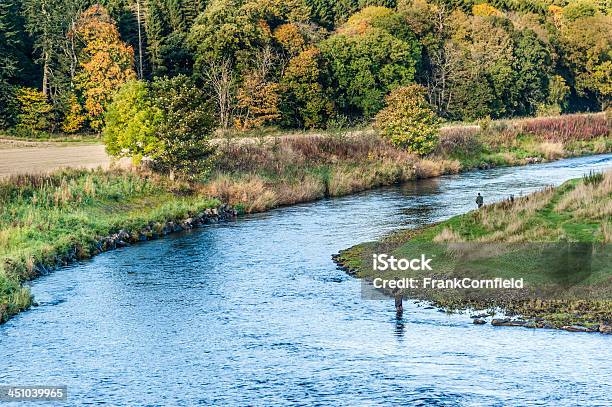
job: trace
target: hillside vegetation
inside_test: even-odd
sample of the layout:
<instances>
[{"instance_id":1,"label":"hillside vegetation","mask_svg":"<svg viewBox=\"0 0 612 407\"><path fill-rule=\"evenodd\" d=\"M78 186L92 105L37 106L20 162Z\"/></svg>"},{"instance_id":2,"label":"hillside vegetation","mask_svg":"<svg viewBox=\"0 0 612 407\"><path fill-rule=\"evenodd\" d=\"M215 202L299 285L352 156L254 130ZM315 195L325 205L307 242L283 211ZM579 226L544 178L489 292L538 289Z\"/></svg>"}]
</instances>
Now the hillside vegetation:
<instances>
[{"instance_id":1,"label":"hillside vegetation","mask_svg":"<svg viewBox=\"0 0 612 407\"><path fill-rule=\"evenodd\" d=\"M475 120L605 110L611 99L612 19L609 2L594 0L493 0L488 3L478 0L206 0L142 0L135 2L119 0L4 0L0 6L0 124L15 136L48 137L48 133L102 132L106 124L109 107L115 98L139 97L129 90L117 97L117 92L125 86L142 89L148 86L155 97L147 99L145 90L140 93L138 120L148 114L155 118L155 100L171 96L180 82L193 81L212 103L201 103L221 129L242 131L270 126L286 128L340 128L370 121L386 104L385 98L396 89L418 85L436 114L446 120ZM138 124L144 134L150 130L150 122ZM178 82L165 82L180 76Z\"/></svg>"}]
</instances>

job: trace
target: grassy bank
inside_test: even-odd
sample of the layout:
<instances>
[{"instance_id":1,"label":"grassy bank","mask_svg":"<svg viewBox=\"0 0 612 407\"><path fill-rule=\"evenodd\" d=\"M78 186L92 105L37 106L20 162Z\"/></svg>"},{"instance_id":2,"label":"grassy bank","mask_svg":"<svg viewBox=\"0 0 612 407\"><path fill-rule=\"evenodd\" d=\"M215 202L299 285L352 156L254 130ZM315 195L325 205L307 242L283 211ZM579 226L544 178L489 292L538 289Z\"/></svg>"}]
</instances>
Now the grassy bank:
<instances>
[{"instance_id":1,"label":"grassy bank","mask_svg":"<svg viewBox=\"0 0 612 407\"><path fill-rule=\"evenodd\" d=\"M404 277L445 279L460 278L524 278L524 289L519 291L510 289L442 290L422 286L405 292L409 295L429 301L448 310L469 309L486 310L486 314L500 313L521 316L520 321L505 321L511 325L526 325L532 327L564 327L577 330L576 325L590 329L599 326L609 326L612 321L612 221L612 171L605 174L597 174L570 181L557 188L549 188L529 196L488 206L423 229L400 231L379 241L361 244L342 252L338 261L359 277L372 280L377 277L395 279ZM414 258L425 252L432 258L433 272L382 272L373 270L372 253L387 253L399 258Z\"/></svg>"},{"instance_id":2,"label":"grassy bank","mask_svg":"<svg viewBox=\"0 0 612 407\"><path fill-rule=\"evenodd\" d=\"M28 289L21 286L22 281L37 276L37 266L56 266L72 250L77 258L87 258L91 256L99 239L123 229L132 233L139 230L152 222L164 222L168 220L183 219L191 214L219 205L218 201L201 195L187 186L150 175L117 170L109 171L70 170L57 172L49 176L19 176L0 181L0 316L1 321L30 306L31 298Z\"/></svg>"},{"instance_id":3,"label":"grassy bank","mask_svg":"<svg viewBox=\"0 0 612 407\"><path fill-rule=\"evenodd\" d=\"M604 113L598 113L484 123L480 126L455 126L442 129L438 148L431 156L419 157L394 148L370 131L322 134L309 134L301 136L267 137L240 143L227 139L219 144L221 155L214 174L205 187L209 194L249 212L263 211L274 207L312 200L327 196L340 196L381 186L395 184L418 178L426 178L478 168L526 164L582 155L612 152L609 121Z\"/></svg>"},{"instance_id":4,"label":"grassy bank","mask_svg":"<svg viewBox=\"0 0 612 407\"><path fill-rule=\"evenodd\" d=\"M394 148L370 131L296 135L291 136L217 140L219 156L213 172L206 181L190 184L174 182L147 173L123 171L60 171L48 176L24 176L8 178L0 183L0 318L4 320L30 304L29 290L21 287L23 281L37 274L36 265L56 264L59 256L76 249L77 257L90 257L93 241L121 229L137 230L150 222L162 222L180 218L222 202L227 203L246 213L264 211L275 207L309 201L328 196L339 196L378 187L480 167L523 164L578 155L611 152L612 146L609 136L609 127L604 114L565 116L543 120L488 123L482 127L467 126L442 129L438 150L429 157L419 157Z\"/></svg>"}]
</instances>

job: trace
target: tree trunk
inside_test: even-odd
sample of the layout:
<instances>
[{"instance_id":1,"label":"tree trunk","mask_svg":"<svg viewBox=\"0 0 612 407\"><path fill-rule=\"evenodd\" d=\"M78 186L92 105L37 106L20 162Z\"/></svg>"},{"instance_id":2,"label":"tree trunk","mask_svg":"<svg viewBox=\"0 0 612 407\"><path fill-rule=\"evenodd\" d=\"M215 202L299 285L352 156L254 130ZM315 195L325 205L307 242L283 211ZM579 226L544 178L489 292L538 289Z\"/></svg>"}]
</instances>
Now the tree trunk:
<instances>
[{"instance_id":1,"label":"tree trunk","mask_svg":"<svg viewBox=\"0 0 612 407\"><path fill-rule=\"evenodd\" d=\"M140 0L137 0L137 16L138 34L138 38L139 60L139 66L138 75L139 79L143 79L143 65L142 61L143 57L142 46L142 36L141 23L141 19Z\"/></svg>"}]
</instances>

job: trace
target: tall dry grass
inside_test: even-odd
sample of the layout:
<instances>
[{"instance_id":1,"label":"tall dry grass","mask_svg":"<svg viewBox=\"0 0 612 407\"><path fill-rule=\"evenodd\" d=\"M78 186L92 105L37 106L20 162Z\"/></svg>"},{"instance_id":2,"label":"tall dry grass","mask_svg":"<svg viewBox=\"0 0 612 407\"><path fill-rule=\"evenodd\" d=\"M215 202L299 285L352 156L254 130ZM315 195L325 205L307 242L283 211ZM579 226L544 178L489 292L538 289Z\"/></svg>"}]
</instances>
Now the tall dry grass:
<instances>
[{"instance_id":1,"label":"tall dry grass","mask_svg":"<svg viewBox=\"0 0 612 407\"><path fill-rule=\"evenodd\" d=\"M597 177L597 182L581 182L571 191L562 197L555 207L556 212L572 211L575 216L586 217L593 219L600 219L605 221L612 218L612 169L603 174L601 178Z\"/></svg>"}]
</instances>

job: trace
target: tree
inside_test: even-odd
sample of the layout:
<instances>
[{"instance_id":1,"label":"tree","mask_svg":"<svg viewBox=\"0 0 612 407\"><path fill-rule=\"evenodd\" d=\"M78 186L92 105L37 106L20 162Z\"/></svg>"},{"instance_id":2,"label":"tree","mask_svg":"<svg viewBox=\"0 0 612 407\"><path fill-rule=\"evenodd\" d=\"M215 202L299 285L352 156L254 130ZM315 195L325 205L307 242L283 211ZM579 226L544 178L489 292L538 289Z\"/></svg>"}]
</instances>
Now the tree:
<instances>
[{"instance_id":1,"label":"tree","mask_svg":"<svg viewBox=\"0 0 612 407\"><path fill-rule=\"evenodd\" d=\"M243 113L241 117L237 122L237 127L244 129L257 128L276 121L280 118L279 101L280 101L279 84L269 79L269 75L270 69L273 65L274 55L270 47L266 47L258 52L256 60L256 67L244 77L244 81L238 92L237 99L237 106L241 109Z\"/></svg>"},{"instance_id":2,"label":"tree","mask_svg":"<svg viewBox=\"0 0 612 407\"><path fill-rule=\"evenodd\" d=\"M552 72L552 57L548 48L538 37L533 31L529 29L515 32L514 37L514 45L513 49L515 78L512 95L514 100L510 102L513 105L507 109L512 115L533 115L536 111L537 107L546 103L548 98L549 82Z\"/></svg>"},{"instance_id":3,"label":"tree","mask_svg":"<svg viewBox=\"0 0 612 407\"><path fill-rule=\"evenodd\" d=\"M208 63L203 69L203 76L211 88L217 105L217 111L219 118L219 122L223 130L227 130L231 123L235 108L235 87L236 83L235 74L229 57L217 62L213 61Z\"/></svg>"},{"instance_id":4,"label":"tree","mask_svg":"<svg viewBox=\"0 0 612 407\"><path fill-rule=\"evenodd\" d=\"M559 36L564 59L573 76L577 93L583 97L596 99L600 108L609 106L612 94L612 16L600 16L580 18L569 24L565 24Z\"/></svg>"},{"instance_id":5,"label":"tree","mask_svg":"<svg viewBox=\"0 0 612 407\"><path fill-rule=\"evenodd\" d=\"M389 140L396 146L420 155L425 155L433 151L437 145L439 124L438 118L425 98L426 89L419 85L412 85L398 88L391 92L386 98L386 107L377 114L375 121L376 128L380 130L383 136Z\"/></svg>"},{"instance_id":6,"label":"tree","mask_svg":"<svg viewBox=\"0 0 612 407\"><path fill-rule=\"evenodd\" d=\"M563 9L563 17L569 21L572 22L578 19L588 17L594 17L597 13L597 9L595 5L591 2L587 0L581 0L577 1L571 2Z\"/></svg>"},{"instance_id":7,"label":"tree","mask_svg":"<svg viewBox=\"0 0 612 407\"><path fill-rule=\"evenodd\" d=\"M334 93L334 99L343 113L349 116L370 118L382 107L385 94L396 87L406 85L413 81L416 69L416 63L420 55L420 47L414 35L406 39L406 31L403 31L400 39L382 27L392 12L378 9L368 8L355 15L341 28L339 33L332 36L319 45L331 75L330 91Z\"/></svg>"},{"instance_id":8,"label":"tree","mask_svg":"<svg viewBox=\"0 0 612 407\"><path fill-rule=\"evenodd\" d=\"M131 157L137 164L145 157L150 160L154 169L167 174L172 178L176 175L187 178L204 176L210 171L214 157L214 148L210 145L209 140L215 125L214 112L205 94L197 88L189 78L180 75L173 78L156 78L151 84L141 81L131 81L124 84L115 96L109 107L103 134L108 153L114 156Z\"/></svg>"},{"instance_id":9,"label":"tree","mask_svg":"<svg viewBox=\"0 0 612 407\"><path fill-rule=\"evenodd\" d=\"M323 86L324 79L322 69L323 62L321 57L320 50L312 46L290 60L281 81L281 92L282 98L281 107L284 125L290 127L299 127L303 128L324 127L329 117L333 114L334 106Z\"/></svg>"},{"instance_id":10,"label":"tree","mask_svg":"<svg viewBox=\"0 0 612 407\"><path fill-rule=\"evenodd\" d=\"M503 13L502 13L496 8L486 3L483 3L475 5L472 8L472 14L475 16L479 16L483 17L492 16L499 17L503 16Z\"/></svg>"},{"instance_id":11,"label":"tree","mask_svg":"<svg viewBox=\"0 0 612 407\"><path fill-rule=\"evenodd\" d=\"M154 100L154 104L162 113L155 129L155 135L159 142L159 151L154 151L151 156L157 169L170 174L171 178L176 174L186 178L206 176L211 169L215 154L215 149L209 141L216 124L214 116L214 107L207 96L186 76L180 75L172 78L158 78L151 84L151 89Z\"/></svg>"},{"instance_id":12,"label":"tree","mask_svg":"<svg viewBox=\"0 0 612 407\"><path fill-rule=\"evenodd\" d=\"M188 40L195 52L195 66L197 72L201 72L203 68L210 64L217 64L227 58L232 67L240 72L250 69L253 56L257 49L263 48L268 42L270 38L270 27L258 18L258 9L245 7L241 0L213 0L197 18L189 33Z\"/></svg>"},{"instance_id":13,"label":"tree","mask_svg":"<svg viewBox=\"0 0 612 407\"><path fill-rule=\"evenodd\" d=\"M106 10L102 6L96 5L86 10L81 14L76 26L75 32L85 45L80 54L80 70L75 79L78 88L82 93L87 114L90 125L94 130L100 130L103 126L103 120L105 111L112 98L113 93L124 83L136 77L133 67L134 60L133 49L122 41L116 26Z\"/></svg>"},{"instance_id":14,"label":"tree","mask_svg":"<svg viewBox=\"0 0 612 407\"><path fill-rule=\"evenodd\" d=\"M48 103L47 98L44 94L36 89L30 88L19 88L16 97L19 105L18 126L31 131L46 131L50 129L52 123L51 118L52 106Z\"/></svg>"},{"instance_id":15,"label":"tree","mask_svg":"<svg viewBox=\"0 0 612 407\"><path fill-rule=\"evenodd\" d=\"M62 130L67 133L75 133L82 129L86 121L86 117L83 111L83 108L76 95L72 94L69 99L68 106L62 125Z\"/></svg>"},{"instance_id":16,"label":"tree","mask_svg":"<svg viewBox=\"0 0 612 407\"><path fill-rule=\"evenodd\" d=\"M151 155L162 147L162 143L155 136L156 128L161 120L161 113L153 103L148 86L144 81L131 80L125 83L114 96L106 114L103 136L107 151L110 155L118 157L124 156L131 157L137 165L143 158Z\"/></svg>"},{"instance_id":17,"label":"tree","mask_svg":"<svg viewBox=\"0 0 612 407\"><path fill-rule=\"evenodd\" d=\"M60 106L68 93L72 92L72 88L76 65L76 45L70 33L73 29L77 15L84 6L87 0L23 0L23 13L26 19L26 26L30 34L34 39L34 50L37 55L36 62L40 64L42 69L42 81L36 84L42 88L42 92L55 104Z\"/></svg>"},{"instance_id":18,"label":"tree","mask_svg":"<svg viewBox=\"0 0 612 407\"><path fill-rule=\"evenodd\" d=\"M502 117L512 113L517 91L515 85L516 74L514 66L515 62L513 36L513 30L509 20L495 17L468 16L461 12L455 11L451 16L452 27L449 41L452 45L457 68L449 78L449 86L453 88L453 96L448 105L448 113L449 117L472 119L489 116L494 117Z\"/></svg>"},{"instance_id":19,"label":"tree","mask_svg":"<svg viewBox=\"0 0 612 407\"><path fill-rule=\"evenodd\" d=\"M16 109L15 102L14 87L11 82L15 75L18 69L18 61L15 52L15 48L18 44L17 31L11 14L13 11L12 4L8 3L0 3L0 128L8 127L14 123Z\"/></svg>"}]
</instances>

